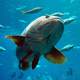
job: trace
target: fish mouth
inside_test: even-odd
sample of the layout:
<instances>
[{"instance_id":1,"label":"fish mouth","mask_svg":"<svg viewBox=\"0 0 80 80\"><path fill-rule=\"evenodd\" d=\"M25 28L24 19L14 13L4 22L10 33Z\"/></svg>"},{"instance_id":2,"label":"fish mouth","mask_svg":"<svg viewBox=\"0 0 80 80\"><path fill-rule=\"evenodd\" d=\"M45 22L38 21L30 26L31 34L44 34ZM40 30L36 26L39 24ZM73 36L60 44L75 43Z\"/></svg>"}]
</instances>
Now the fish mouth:
<instances>
[{"instance_id":1,"label":"fish mouth","mask_svg":"<svg viewBox=\"0 0 80 80\"><path fill-rule=\"evenodd\" d=\"M29 63L26 61L22 62L19 62L19 69L23 70L24 71L28 69L29 67Z\"/></svg>"}]
</instances>

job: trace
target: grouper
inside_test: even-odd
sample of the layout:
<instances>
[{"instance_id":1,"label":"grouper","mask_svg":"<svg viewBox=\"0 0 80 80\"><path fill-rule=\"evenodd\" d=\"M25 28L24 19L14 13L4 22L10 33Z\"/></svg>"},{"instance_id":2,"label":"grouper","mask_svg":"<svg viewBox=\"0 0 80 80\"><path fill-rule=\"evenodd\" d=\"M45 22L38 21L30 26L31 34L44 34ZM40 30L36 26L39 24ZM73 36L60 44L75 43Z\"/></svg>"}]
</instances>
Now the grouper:
<instances>
[{"instance_id":1,"label":"grouper","mask_svg":"<svg viewBox=\"0 0 80 80\"><path fill-rule=\"evenodd\" d=\"M62 36L64 30L64 26L65 24L69 24L75 20L74 18L63 19L58 16L50 15L44 15L46 16L42 16L31 22L24 30L21 34L22 35L9 35L5 37L8 38L15 42L17 46L16 47L16 56L19 62L19 68L22 70L26 70L30 68L31 67L33 69L35 69L38 63L41 56L43 56L49 61L55 64L60 64L64 63L66 58L65 57L63 53L61 52L59 52L61 51L54 46L58 43L58 42Z\"/></svg>"}]
</instances>

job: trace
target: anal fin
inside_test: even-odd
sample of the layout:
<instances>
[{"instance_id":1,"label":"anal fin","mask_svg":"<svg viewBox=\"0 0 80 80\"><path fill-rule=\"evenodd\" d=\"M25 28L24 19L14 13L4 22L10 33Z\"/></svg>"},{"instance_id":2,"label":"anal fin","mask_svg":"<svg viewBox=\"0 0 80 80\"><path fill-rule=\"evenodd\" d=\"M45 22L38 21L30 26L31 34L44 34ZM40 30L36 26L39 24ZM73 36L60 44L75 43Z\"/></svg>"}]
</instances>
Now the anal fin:
<instances>
[{"instance_id":1,"label":"anal fin","mask_svg":"<svg viewBox=\"0 0 80 80\"><path fill-rule=\"evenodd\" d=\"M54 47L51 49L51 51L44 55L45 58L53 63L58 64L60 64L64 63L65 59L65 57L59 50Z\"/></svg>"}]
</instances>

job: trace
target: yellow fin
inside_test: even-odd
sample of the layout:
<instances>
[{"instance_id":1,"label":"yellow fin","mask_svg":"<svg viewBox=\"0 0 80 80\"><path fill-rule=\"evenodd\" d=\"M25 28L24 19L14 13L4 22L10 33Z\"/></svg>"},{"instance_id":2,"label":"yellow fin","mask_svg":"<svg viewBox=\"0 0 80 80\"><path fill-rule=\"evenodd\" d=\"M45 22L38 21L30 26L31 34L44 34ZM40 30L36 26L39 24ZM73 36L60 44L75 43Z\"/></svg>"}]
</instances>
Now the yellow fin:
<instances>
[{"instance_id":1,"label":"yellow fin","mask_svg":"<svg viewBox=\"0 0 80 80\"><path fill-rule=\"evenodd\" d=\"M47 60L51 61L51 62L56 64L60 64L65 63L63 62L67 59L65 57L60 51L53 47L50 52L49 52L45 55L44 55Z\"/></svg>"}]
</instances>

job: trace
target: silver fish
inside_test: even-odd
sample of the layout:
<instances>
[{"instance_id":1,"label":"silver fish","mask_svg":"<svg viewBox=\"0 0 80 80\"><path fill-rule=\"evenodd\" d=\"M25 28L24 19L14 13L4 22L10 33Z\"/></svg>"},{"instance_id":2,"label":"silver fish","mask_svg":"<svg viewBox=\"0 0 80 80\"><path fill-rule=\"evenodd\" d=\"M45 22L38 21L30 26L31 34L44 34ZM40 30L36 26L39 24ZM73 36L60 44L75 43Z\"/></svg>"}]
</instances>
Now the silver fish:
<instances>
[{"instance_id":1,"label":"silver fish","mask_svg":"<svg viewBox=\"0 0 80 80\"><path fill-rule=\"evenodd\" d=\"M42 10L42 7L36 7L30 10L21 10L22 13L25 14L29 13L30 14L36 13Z\"/></svg>"}]
</instances>

